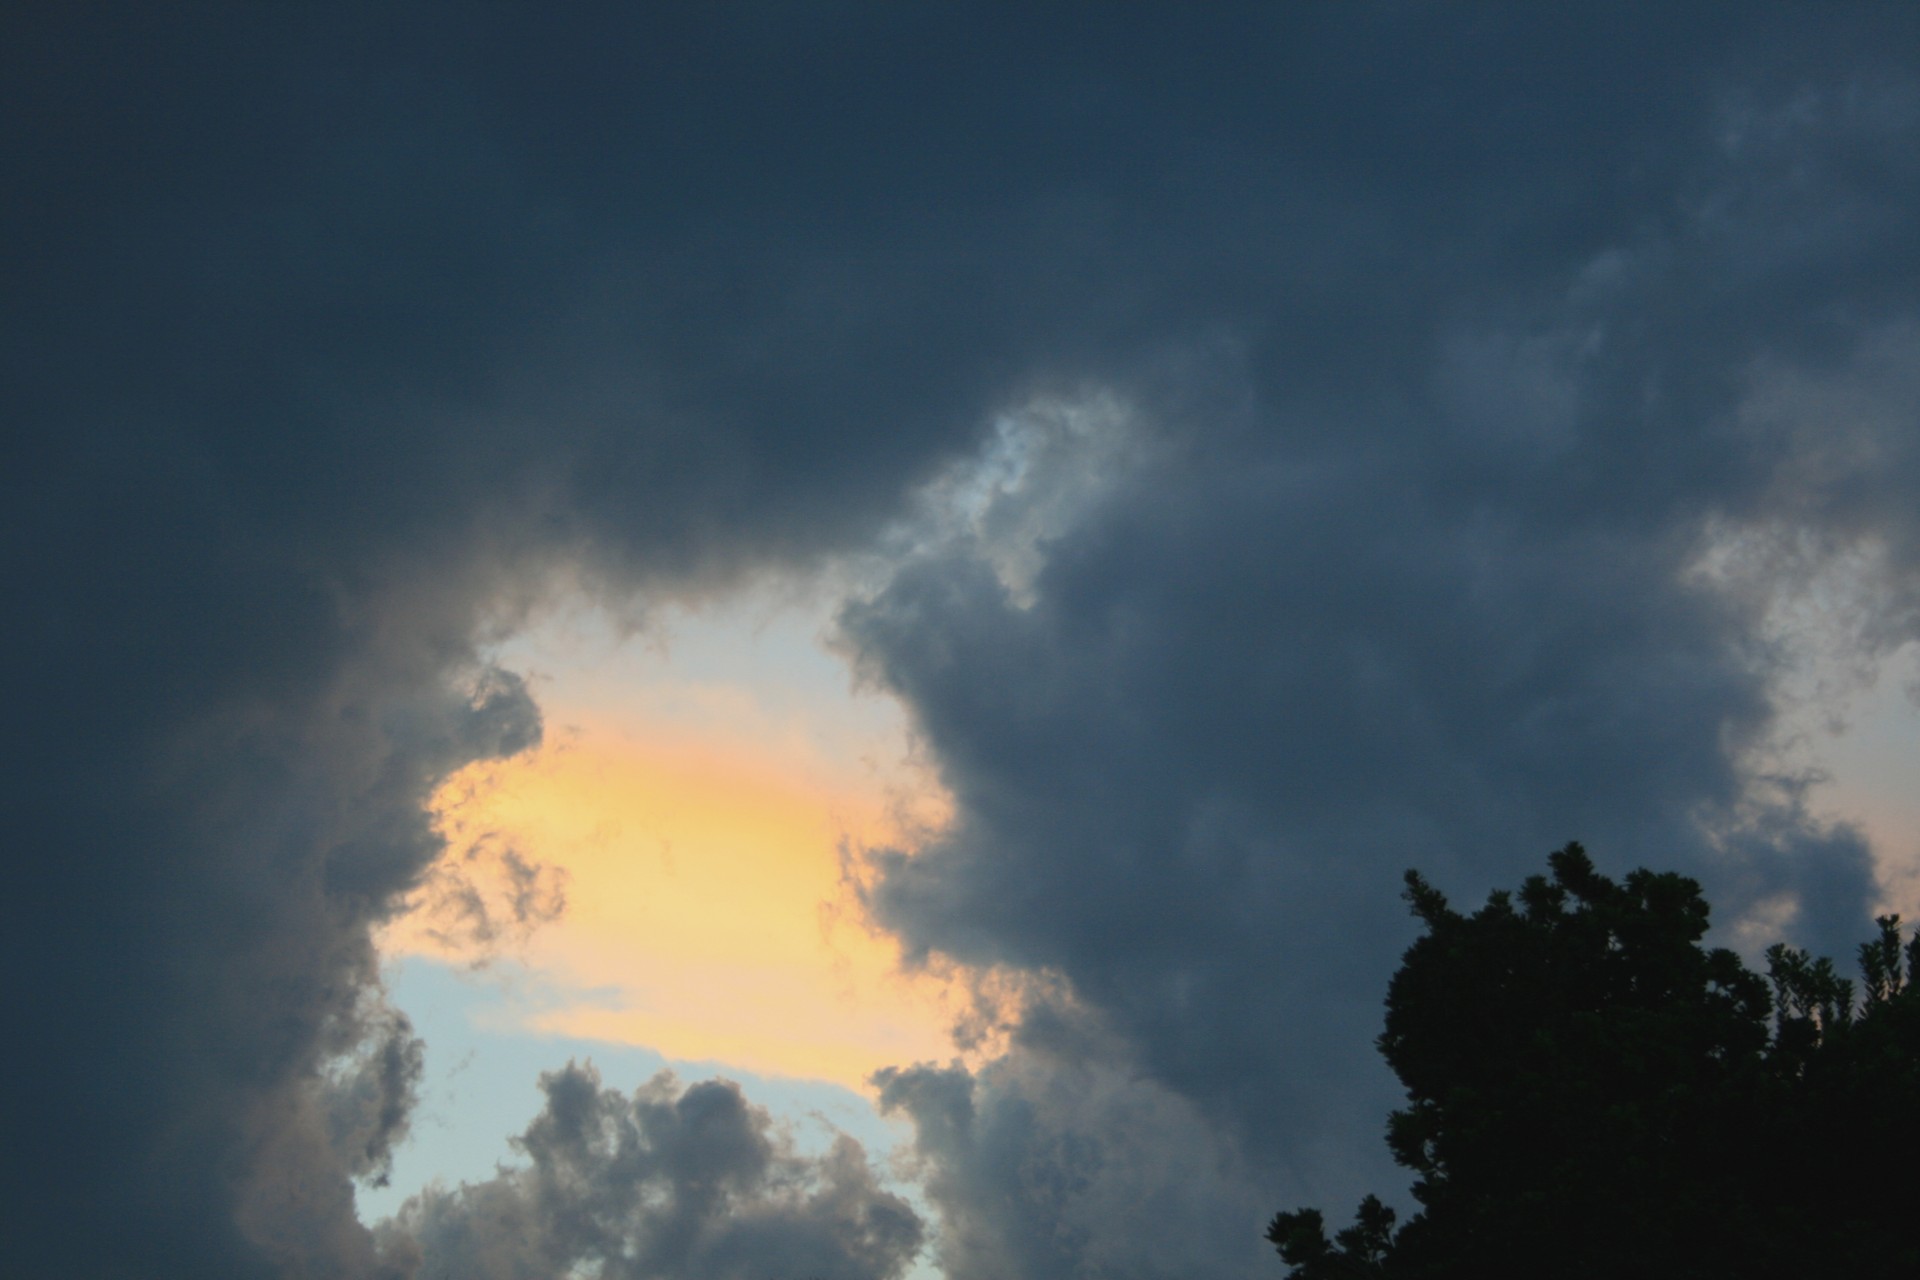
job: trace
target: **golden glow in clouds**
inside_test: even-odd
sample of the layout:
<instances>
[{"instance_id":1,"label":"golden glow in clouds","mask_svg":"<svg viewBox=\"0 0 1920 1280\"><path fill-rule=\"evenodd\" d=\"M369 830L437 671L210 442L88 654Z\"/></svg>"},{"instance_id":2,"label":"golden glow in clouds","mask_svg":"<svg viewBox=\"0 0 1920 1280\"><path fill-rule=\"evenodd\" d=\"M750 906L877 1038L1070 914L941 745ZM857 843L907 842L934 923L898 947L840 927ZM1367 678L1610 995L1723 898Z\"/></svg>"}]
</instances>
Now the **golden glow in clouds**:
<instances>
[{"instance_id":1,"label":"golden glow in clouds","mask_svg":"<svg viewBox=\"0 0 1920 1280\"><path fill-rule=\"evenodd\" d=\"M515 955L572 999L535 1017L528 1030L644 1045L674 1059L723 1062L756 1072L825 1079L856 1086L880 1066L949 1055L948 1016L938 982L896 974L894 947L864 930L840 883L841 846L897 837L900 826L939 817L939 802L905 765L906 735L892 704L848 692L844 669L814 643L818 622L788 613L745 626L738 617L684 619L667 648L544 633L524 654L546 713L549 744L524 758L469 768L447 785L435 804L452 849L506 849L565 873L565 915L533 931ZM451 958L444 901L438 914L426 906L389 929L384 950ZM511 885L490 888L495 914L510 914Z\"/></svg>"}]
</instances>

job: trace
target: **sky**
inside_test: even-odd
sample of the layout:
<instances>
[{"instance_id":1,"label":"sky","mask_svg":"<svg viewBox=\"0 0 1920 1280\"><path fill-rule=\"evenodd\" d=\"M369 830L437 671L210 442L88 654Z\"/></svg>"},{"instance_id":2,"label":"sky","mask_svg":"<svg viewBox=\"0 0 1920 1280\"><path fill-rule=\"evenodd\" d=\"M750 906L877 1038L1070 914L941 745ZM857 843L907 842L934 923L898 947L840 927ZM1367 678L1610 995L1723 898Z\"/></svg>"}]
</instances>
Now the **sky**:
<instances>
[{"instance_id":1,"label":"sky","mask_svg":"<svg viewBox=\"0 0 1920 1280\"><path fill-rule=\"evenodd\" d=\"M1259 1236L1276 1209L1405 1195L1381 1136L1399 1091L1374 1051L1386 984L1414 933L1400 879L1413 866L1459 902L1516 882L1576 838L1610 874L1645 865L1701 881L1721 940L1751 955L1781 938L1845 959L1885 909L1920 915L1920 12L1906 4L887 5L766 1L693 5L13 5L0 20L0 286L6 767L0 1271L89 1278L1205 1280L1280 1266Z\"/></svg>"}]
</instances>

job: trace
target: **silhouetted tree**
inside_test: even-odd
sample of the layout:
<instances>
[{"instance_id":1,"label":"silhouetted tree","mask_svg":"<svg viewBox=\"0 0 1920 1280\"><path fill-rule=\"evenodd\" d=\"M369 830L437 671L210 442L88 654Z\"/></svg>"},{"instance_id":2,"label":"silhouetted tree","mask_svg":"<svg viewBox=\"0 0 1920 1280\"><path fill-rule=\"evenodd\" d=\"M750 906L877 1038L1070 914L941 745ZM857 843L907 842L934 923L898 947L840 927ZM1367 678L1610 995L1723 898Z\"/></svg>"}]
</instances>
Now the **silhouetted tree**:
<instances>
[{"instance_id":1,"label":"silhouetted tree","mask_svg":"<svg viewBox=\"0 0 1920 1280\"><path fill-rule=\"evenodd\" d=\"M1396 1231L1394 1212L1369 1195L1352 1226L1328 1240L1319 1210L1277 1214L1267 1233L1297 1280L1343 1277L1627 1277L1920 1276L1920 1231L1915 1231L1915 1162L1920 1155L1920 936L1902 947L1898 917L1882 917L1878 937L1860 948L1860 991L1828 961L1777 945L1764 980L1729 951L1701 947L1710 909L1692 879L1640 870L1619 884L1599 874L1577 843L1550 856L1551 878L1535 876L1465 917L1415 872L1408 872L1406 897L1425 928L1390 985L1381 1051L1406 1088L1409 1104L1389 1117L1388 1142L1396 1160L1414 1172L1419 1212Z\"/></svg>"}]
</instances>

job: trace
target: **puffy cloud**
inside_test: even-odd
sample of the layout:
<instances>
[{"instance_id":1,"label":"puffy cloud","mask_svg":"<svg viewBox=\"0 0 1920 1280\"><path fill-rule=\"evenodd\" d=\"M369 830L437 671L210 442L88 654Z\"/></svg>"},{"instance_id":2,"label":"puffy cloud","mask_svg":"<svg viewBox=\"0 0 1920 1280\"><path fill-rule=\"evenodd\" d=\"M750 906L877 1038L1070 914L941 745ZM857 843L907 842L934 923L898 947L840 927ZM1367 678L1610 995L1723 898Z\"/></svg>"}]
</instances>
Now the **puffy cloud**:
<instances>
[{"instance_id":1,"label":"puffy cloud","mask_svg":"<svg viewBox=\"0 0 1920 1280\"><path fill-rule=\"evenodd\" d=\"M734 1083L715 1079L683 1088L666 1072L626 1097L602 1086L592 1067L571 1065L541 1077L547 1104L514 1145L529 1163L484 1183L449 1190L436 1185L410 1200L380 1234L412 1274L470 1276L487 1280L542 1280L586 1268L608 1280L659 1277L717 1280L772 1276L819 1277L823 1280L889 1280L902 1274L921 1247L922 1224L908 1202L878 1186L860 1145L843 1135L819 1158L797 1156L763 1110L748 1103Z\"/></svg>"},{"instance_id":2,"label":"puffy cloud","mask_svg":"<svg viewBox=\"0 0 1920 1280\"><path fill-rule=\"evenodd\" d=\"M1915 193L1913 83L1860 61L1794 66L1722 100L1657 102L1610 142L1662 182L1560 234L1516 246L1447 236L1447 209L1417 221L1390 195L1379 206L1428 258L1389 284L1344 274L1383 329L1343 357L1374 362L1365 385L1337 362L1313 366L1279 334L1135 373L1127 417L1168 442L1075 509L1016 592L988 538L959 536L922 547L842 615L843 638L868 678L902 697L957 804L954 827L917 850L874 850L862 891L877 917L921 956L1054 970L1107 1022L1152 1081L1177 1091L1246 1150L1277 1198L1303 1186L1339 1200L1391 1181L1375 1132L1394 1094L1371 1049L1381 993L1408 931L1396 884L1409 865L1470 893L1513 881L1574 835L1615 864L1675 867L1704 879L1725 923L1779 928L1839 955L1850 951L1878 889L1862 834L1814 814L1806 798L1818 775L1782 753L1785 652L1769 619L1806 584L1773 559L1748 576L1706 573L1734 523L1829 567L1865 538L1891 550L1828 641L1870 658L1914 637L1908 519L1891 495L1913 493L1911 408L1902 408L1904 320L1886 278L1915 283L1901 203ZM1525 190L1551 222L1551 197L1501 168L1458 178L1442 198ZM1004 489L982 526L1012 525L1045 497ZM1725 133L1729 111L1750 121L1737 146ZM1025 1274L1069 1274L1075 1264L1058 1258Z\"/></svg>"},{"instance_id":3,"label":"puffy cloud","mask_svg":"<svg viewBox=\"0 0 1920 1280\"><path fill-rule=\"evenodd\" d=\"M925 1064L885 1070L876 1077L882 1110L910 1118L916 1131L910 1162L941 1218L934 1259L951 1280L983 1280L987 1277L1069 1275L1136 1277L1244 1275L1262 1264L1261 1242L1246 1227L1267 1212L1262 1187L1234 1147L1184 1098L1138 1072L1123 1049L1056 1015L1033 1019L1009 1050L979 1068Z\"/></svg>"}]
</instances>

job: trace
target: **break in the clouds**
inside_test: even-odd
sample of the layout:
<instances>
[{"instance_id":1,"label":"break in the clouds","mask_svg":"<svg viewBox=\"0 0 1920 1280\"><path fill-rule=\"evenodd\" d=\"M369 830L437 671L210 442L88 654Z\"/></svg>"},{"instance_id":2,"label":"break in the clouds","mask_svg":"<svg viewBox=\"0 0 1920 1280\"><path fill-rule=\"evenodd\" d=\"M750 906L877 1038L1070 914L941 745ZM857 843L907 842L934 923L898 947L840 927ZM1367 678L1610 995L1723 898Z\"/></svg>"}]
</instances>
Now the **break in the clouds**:
<instances>
[{"instance_id":1,"label":"break in the clouds","mask_svg":"<svg viewBox=\"0 0 1920 1280\"><path fill-rule=\"evenodd\" d=\"M16 7L0 40L0 152L7 156L4 531L8 732L3 1258L23 1275L357 1276L406 1267L508 1208L557 1241L566 1209L531 1174L418 1202L376 1237L352 1215L351 1179L378 1177L418 1075L408 1030L377 998L371 932L445 863L427 804L454 771L537 742L538 706L489 656L564 579L620 604L702 598L844 556L879 576L842 611L840 642L864 677L902 698L956 806L951 829L853 868L866 904L914 957L1049 974L1081 1035L1022 1021L996 1063L898 1066L881 1097L912 1121L942 1258L955 1275L1226 1272L1222 1204L1338 1194L1375 1173L1385 1081L1370 1061L1380 990L1406 935L1394 879L1411 862L1457 893L1506 881L1573 836L1613 867L1646 862L1699 874L1717 905L1832 948L1859 932L1889 850L1821 814L1789 739L1810 658L1864 670L1920 637L1920 465L1912 409L1920 278L1920 36L1911 7L1380 5L1023 10L978 5L589 7L556 19L494 7ZM884 1204L852 1163L753 1220L834 1274L889 1274L910 1233L855 1247L813 1197ZM1848 606L1795 622L1841 578ZM1175 1234L1130 1250L1144 1220Z\"/></svg>"}]
</instances>

